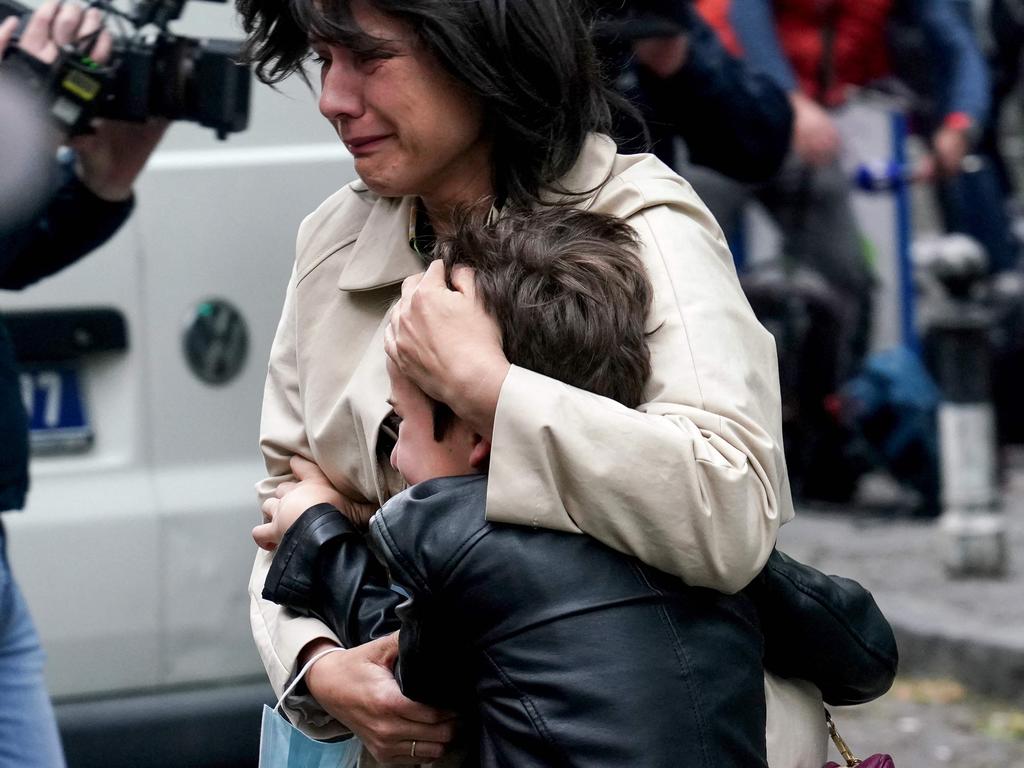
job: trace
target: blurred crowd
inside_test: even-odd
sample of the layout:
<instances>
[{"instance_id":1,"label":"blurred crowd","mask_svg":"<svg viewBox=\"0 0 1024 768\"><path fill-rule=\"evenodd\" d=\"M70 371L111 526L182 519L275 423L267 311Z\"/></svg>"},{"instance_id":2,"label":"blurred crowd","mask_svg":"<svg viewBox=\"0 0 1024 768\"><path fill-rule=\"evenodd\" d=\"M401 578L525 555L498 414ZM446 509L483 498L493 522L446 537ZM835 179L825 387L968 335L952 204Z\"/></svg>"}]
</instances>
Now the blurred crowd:
<instances>
[{"instance_id":1,"label":"blurred crowd","mask_svg":"<svg viewBox=\"0 0 1024 768\"><path fill-rule=\"evenodd\" d=\"M942 394L934 372L915 354L876 359L878 285L895 276L880 274L862 232L872 223L858 220L852 203L856 191L840 125L845 110L883 94L888 108L906 117L910 159L893 156L871 185L905 193L911 185L933 199L943 230L956 236L942 247L904 249L916 272L937 272L944 298L993 308L989 339L1000 441L1021 441L1021 411L1012 394L1023 383L1024 351L1020 280L1020 207L1010 131L1019 109L1019 80L1024 32L1024 3L1019 0L637 0L601 3L598 36L621 90L641 111L648 132L624 119L624 136L652 142L655 152L691 182L717 218L738 255L744 253L744 217L752 201L762 206L781 233L781 247L768 276L737 263L753 307L779 343L788 457L796 491L806 499L845 502L854 497L860 477L873 470L884 470L918 494L911 505L918 514L938 513L939 485L935 411ZM919 336L928 341L927 310L917 306Z\"/></svg>"}]
</instances>

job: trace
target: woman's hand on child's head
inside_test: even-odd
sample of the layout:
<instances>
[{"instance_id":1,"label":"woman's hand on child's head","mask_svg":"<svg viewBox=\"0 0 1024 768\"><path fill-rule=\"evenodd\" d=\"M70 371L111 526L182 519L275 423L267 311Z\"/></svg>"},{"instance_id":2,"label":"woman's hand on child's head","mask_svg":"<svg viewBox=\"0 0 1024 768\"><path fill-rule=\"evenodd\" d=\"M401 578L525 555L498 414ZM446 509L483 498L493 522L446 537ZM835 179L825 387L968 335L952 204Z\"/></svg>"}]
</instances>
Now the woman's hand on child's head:
<instances>
[{"instance_id":1,"label":"woman's hand on child's head","mask_svg":"<svg viewBox=\"0 0 1024 768\"><path fill-rule=\"evenodd\" d=\"M451 275L452 289L447 286L443 263L436 259L423 274L408 278L402 285L402 296L391 312L385 334L385 351L403 373L428 395L448 405L485 437L490 437L498 395L510 366L503 352L501 332L496 320L487 312L477 293L473 269L456 266Z\"/></svg>"}]
</instances>

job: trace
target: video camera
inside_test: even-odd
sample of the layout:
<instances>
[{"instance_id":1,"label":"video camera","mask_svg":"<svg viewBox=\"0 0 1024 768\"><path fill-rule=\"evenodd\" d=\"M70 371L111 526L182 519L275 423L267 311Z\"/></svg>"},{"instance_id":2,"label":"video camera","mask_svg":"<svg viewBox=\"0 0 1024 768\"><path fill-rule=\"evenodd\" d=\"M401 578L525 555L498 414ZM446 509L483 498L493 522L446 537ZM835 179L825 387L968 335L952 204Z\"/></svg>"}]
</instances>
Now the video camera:
<instances>
[{"instance_id":1,"label":"video camera","mask_svg":"<svg viewBox=\"0 0 1024 768\"><path fill-rule=\"evenodd\" d=\"M66 46L51 66L21 51L13 41L6 52L3 69L15 72L48 103L50 114L68 135L87 133L92 117L138 122L154 117L195 122L213 129L220 140L247 127L251 77L249 67L239 63L242 43L227 40L190 38L172 34L167 26L179 17L187 0L135 0L129 12L120 11L108 0L94 0L88 5L101 9L125 34L115 35L110 63L99 65L86 55L96 38L80 40L77 46ZM12 14L23 17L22 25L33 10L15 0L0 0L0 19Z\"/></svg>"}]
</instances>

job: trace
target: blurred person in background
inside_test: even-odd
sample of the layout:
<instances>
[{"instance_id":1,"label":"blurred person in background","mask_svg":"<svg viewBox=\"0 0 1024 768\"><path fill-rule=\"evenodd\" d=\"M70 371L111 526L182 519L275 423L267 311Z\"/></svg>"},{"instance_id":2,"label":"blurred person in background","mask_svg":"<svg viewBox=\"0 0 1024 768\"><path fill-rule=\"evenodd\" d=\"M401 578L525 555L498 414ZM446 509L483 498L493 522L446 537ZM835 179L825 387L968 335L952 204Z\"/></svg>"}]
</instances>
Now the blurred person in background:
<instances>
[{"instance_id":1,"label":"blurred person in background","mask_svg":"<svg viewBox=\"0 0 1024 768\"><path fill-rule=\"evenodd\" d=\"M1014 200L1017 191L1015 178L1001 145L1000 127L1006 107L1013 103L1011 97L1018 90L1024 46L1024 2L1020 0L953 0L966 23L970 24L989 68L991 83L991 114L980 131L968 172L950 178L939 187L940 199L948 230L969 234L980 242L987 254L990 273L1000 273L1020 266L1020 241L1013 231L1012 215L1020 216L1020 200ZM927 113L924 120L934 119ZM919 73L925 79L928 73Z\"/></svg>"},{"instance_id":2,"label":"blurred person in background","mask_svg":"<svg viewBox=\"0 0 1024 768\"><path fill-rule=\"evenodd\" d=\"M17 290L68 266L106 241L125 221L133 208L132 185L167 127L162 122L145 125L96 121L94 133L72 139L67 143L75 151L58 167L56 187L42 214L12 231L0 232L0 289ZM44 654L24 600L10 570L3 527L0 522L0 768L53 768L65 762L43 675ZM0 498L0 511L22 509L28 489L28 427L12 344L0 320ZM57 59L60 46L98 33L90 55L101 63L110 56L112 41L107 31L100 32L101 12L72 3L47 2L31 15L17 44L24 52L49 65ZM11 44L20 20L12 17L0 22L0 59Z\"/></svg>"},{"instance_id":3,"label":"blurred person in background","mask_svg":"<svg viewBox=\"0 0 1024 768\"><path fill-rule=\"evenodd\" d=\"M728 231L734 224L751 191L782 228L784 256L812 267L826 279L840 300L842 347L839 380L855 373L866 351L870 328L874 276L864 252L852 208L850 182L840 167L841 136L830 111L843 105L855 90L891 75L894 52L888 46L891 25L898 23L918 31L925 42L928 68L934 75L938 121L929 133L934 173L943 178L956 176L988 118L989 92L987 69L967 25L949 0L700 0L699 7L734 52L743 55L752 68L771 77L788 95L794 110L794 128L789 157L780 173L768 183L750 190L709 174L696 174L692 181Z\"/></svg>"},{"instance_id":4,"label":"blurred person in background","mask_svg":"<svg viewBox=\"0 0 1024 768\"><path fill-rule=\"evenodd\" d=\"M623 152L649 151L645 139L649 136L651 150L670 167L677 167L676 138L682 140L690 163L711 168L737 181L764 182L778 171L789 149L793 116L786 94L768 76L755 72L740 59L728 52L710 25L700 16L691 0L591 0L591 11L596 13L595 44L606 75L614 79L617 89L638 107L648 131L628 113L617 114L616 134Z\"/></svg>"},{"instance_id":5,"label":"blurred person in background","mask_svg":"<svg viewBox=\"0 0 1024 768\"><path fill-rule=\"evenodd\" d=\"M999 144L999 124L1009 98L1017 89L1020 82L1022 59L1024 52L1024 0L958 0L963 13L972 19L980 45L988 63L991 76L991 116L986 124L979 141L979 149L992 159L998 175L1002 192L1007 199L1017 192L1015 180Z\"/></svg>"}]
</instances>

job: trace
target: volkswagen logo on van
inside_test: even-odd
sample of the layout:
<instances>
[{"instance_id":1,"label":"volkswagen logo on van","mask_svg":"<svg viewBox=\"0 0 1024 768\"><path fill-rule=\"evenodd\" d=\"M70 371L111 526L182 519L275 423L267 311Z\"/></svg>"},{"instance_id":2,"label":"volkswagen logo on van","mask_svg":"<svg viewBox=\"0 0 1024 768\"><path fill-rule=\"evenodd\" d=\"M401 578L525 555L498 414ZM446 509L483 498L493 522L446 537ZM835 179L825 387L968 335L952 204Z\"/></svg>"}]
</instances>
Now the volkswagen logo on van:
<instances>
[{"instance_id":1,"label":"volkswagen logo on van","mask_svg":"<svg viewBox=\"0 0 1024 768\"><path fill-rule=\"evenodd\" d=\"M191 313L183 337L184 354L191 370L200 380L212 385L223 385L235 378L244 366L248 351L248 331L241 313L229 302L222 299L212 298L200 302Z\"/></svg>"}]
</instances>

